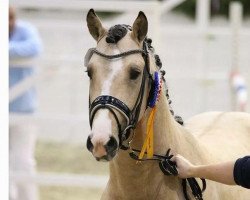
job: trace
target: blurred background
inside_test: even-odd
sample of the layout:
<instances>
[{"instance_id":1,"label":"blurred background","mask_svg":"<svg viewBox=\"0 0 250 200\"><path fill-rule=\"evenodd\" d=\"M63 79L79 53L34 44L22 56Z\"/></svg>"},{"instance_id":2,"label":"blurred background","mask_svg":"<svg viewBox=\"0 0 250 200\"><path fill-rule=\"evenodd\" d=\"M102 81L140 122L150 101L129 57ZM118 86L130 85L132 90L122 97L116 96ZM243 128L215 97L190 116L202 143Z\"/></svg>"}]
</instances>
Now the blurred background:
<instances>
[{"instance_id":1,"label":"blurred background","mask_svg":"<svg viewBox=\"0 0 250 200\"><path fill-rule=\"evenodd\" d=\"M42 54L37 59L27 60L27 62L33 62L38 72L9 90L11 102L32 86L36 86L39 104L36 114L10 113L10 124L34 124L38 127L35 154L37 173L31 175L24 172L10 171L10 179L19 184L31 183L37 185L39 200L78 200L83 199L94 200L99 199L107 181L108 173L108 163L97 163L85 147L86 138L89 133L88 116L88 78L85 73L84 62L84 55L88 49L95 46L95 42L88 32L86 21L86 13L91 7L96 10L106 28L116 24L132 24L140 10L144 11L149 21L149 32L148 37L152 38L156 53L160 55L165 73L174 112L186 119L196 114L207 111L229 111L234 110L250 112L250 101L247 94L250 90L250 1L246 0L237 1L223 0L204 0L122 1L110 1L100 0L96 1L72 0L45 0L41 1L33 0L11 0L9 4L16 8L17 18L27 21L37 28L43 45Z\"/></svg>"}]
</instances>

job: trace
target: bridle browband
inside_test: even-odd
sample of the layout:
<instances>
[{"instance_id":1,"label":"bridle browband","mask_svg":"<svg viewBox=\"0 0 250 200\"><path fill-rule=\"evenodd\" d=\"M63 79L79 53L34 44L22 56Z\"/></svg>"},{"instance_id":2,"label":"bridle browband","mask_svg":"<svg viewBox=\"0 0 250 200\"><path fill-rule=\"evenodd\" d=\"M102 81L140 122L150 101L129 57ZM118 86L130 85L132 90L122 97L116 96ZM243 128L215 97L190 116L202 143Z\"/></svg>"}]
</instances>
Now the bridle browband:
<instances>
[{"instance_id":1,"label":"bridle browband","mask_svg":"<svg viewBox=\"0 0 250 200\"><path fill-rule=\"evenodd\" d=\"M92 125L95 115L99 109L108 109L114 117L116 121L119 133L119 147L123 150L130 150L129 156L133 159L139 161L158 161L160 168L165 175L173 175L177 176L178 172L176 168L176 164L170 160L174 156L170 154L170 148L164 156L156 154L153 155L153 158L140 159L136 153L140 152L139 150L131 148L130 144L131 140L128 143L128 147L122 143L130 137L131 129L135 129L136 125L138 122L139 116L141 111L141 107L143 99L146 79L148 75L149 81L153 81L152 75L150 72L149 59L149 55L147 43L147 38L143 42L143 49L139 49L131 50L118 54L112 55L108 55L101 52L94 48L89 49L88 53L90 57L95 53L96 54L107 59L111 60L123 57L134 54L141 54L144 60L145 64L143 71L142 79L140 89L136 101L132 110L123 102L115 97L108 95L103 95L99 96L91 103L89 99L89 119L91 129ZM189 184L192 191L193 196L198 200L203 200L202 194L206 188L206 184L205 179L201 179L202 181L202 190L200 187L195 178L188 178L186 179L182 179L182 186L185 199L189 200L187 192L187 183ZM117 115L115 111L119 112L125 118L127 122L126 127L122 130L121 124ZM150 97L149 94L148 101Z\"/></svg>"}]
</instances>

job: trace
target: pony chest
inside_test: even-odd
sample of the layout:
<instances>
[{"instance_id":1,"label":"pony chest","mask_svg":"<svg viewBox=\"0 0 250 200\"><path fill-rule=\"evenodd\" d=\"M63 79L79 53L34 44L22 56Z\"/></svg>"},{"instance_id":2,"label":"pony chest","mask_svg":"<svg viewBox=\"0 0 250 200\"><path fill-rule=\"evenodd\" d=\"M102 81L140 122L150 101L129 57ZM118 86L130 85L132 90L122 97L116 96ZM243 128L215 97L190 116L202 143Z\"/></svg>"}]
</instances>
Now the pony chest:
<instances>
[{"instance_id":1,"label":"pony chest","mask_svg":"<svg viewBox=\"0 0 250 200\"><path fill-rule=\"evenodd\" d=\"M159 177L158 175L151 177L144 177L143 181L135 178L135 177L129 180L119 181L119 183L116 181L110 181L104 193L106 193L104 200L111 200L115 199L130 200L184 200L183 193L182 194L181 184L176 178L172 177L168 177L163 175Z\"/></svg>"}]
</instances>

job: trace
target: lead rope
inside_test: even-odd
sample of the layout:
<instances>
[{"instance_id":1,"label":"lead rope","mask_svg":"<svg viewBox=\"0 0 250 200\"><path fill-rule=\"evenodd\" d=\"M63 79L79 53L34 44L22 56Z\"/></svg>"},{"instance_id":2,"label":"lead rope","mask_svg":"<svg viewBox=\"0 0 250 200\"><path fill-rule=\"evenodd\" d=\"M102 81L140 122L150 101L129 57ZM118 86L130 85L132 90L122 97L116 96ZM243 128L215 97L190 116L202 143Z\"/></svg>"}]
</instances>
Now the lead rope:
<instances>
[{"instance_id":1,"label":"lead rope","mask_svg":"<svg viewBox=\"0 0 250 200\"><path fill-rule=\"evenodd\" d=\"M195 199L199 200L203 200L202 192L203 193L205 191L206 187L206 183L205 179L202 179L201 177L202 185L202 190L200 187L198 183L195 178L189 178L185 179L182 179L182 184L184 196L186 200L190 200L190 199L188 196L186 187L187 189L187 181L188 183L189 184L192 191L192 193L195 198Z\"/></svg>"}]
</instances>

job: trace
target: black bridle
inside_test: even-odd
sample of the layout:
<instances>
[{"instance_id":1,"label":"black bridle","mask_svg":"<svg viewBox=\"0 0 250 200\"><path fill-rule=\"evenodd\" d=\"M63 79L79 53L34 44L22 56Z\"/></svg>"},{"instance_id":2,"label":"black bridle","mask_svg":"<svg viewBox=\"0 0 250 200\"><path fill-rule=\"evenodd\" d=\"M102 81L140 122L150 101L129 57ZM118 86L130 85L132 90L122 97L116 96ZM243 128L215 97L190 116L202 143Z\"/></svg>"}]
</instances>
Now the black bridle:
<instances>
[{"instance_id":1,"label":"black bridle","mask_svg":"<svg viewBox=\"0 0 250 200\"><path fill-rule=\"evenodd\" d=\"M135 129L137 122L138 122L144 95L146 79L148 77L152 81L152 75L150 74L149 61L149 54L147 45L145 41L143 43L143 49L137 49L128 51L118 54L112 55L108 55L101 52L94 48L90 49L91 52L88 52L92 55L94 53L100 56L110 60L119 58L134 54L141 54L144 60L145 64L143 71L141 83L139 92L135 103L132 109L131 109L123 102L115 97L108 95L102 95L97 97L93 102L89 102L89 119L91 129L92 125L95 115L99 109L107 109L111 112L115 119L118 127L119 143L120 148L125 150L129 148L122 143L129 138L131 129ZM126 126L123 130L120 122L115 110L124 116L127 122Z\"/></svg>"},{"instance_id":2,"label":"black bridle","mask_svg":"<svg viewBox=\"0 0 250 200\"><path fill-rule=\"evenodd\" d=\"M103 95L99 96L91 103L89 99L89 119L91 129L92 125L95 115L99 109L107 109L111 112L114 117L116 121L119 133L119 147L124 150L130 149L129 155L133 159L140 161L158 161L160 168L165 175L178 175L178 172L176 168L176 164L170 160L174 156L170 154L170 148L164 156L156 154L153 155L153 158L139 159L137 153L141 151L130 147L130 142L126 145L122 144L130 137L131 129L135 129L136 125L138 122L145 89L146 78L149 78L149 83L153 82L152 74L150 73L149 58L148 46L146 38L143 43L143 49L139 49L127 51L119 54L112 55L108 55L103 53L99 51L95 48L91 48L87 53L90 58L94 53L100 56L110 60L119 58L134 54L141 54L144 60L145 64L143 71L142 79L139 92L136 101L132 110L123 102L115 97L108 95ZM200 187L195 178L189 178L185 179L182 179L182 184L184 196L186 200L190 200L187 193L187 183L189 184L192 191L193 196L198 200L203 200L202 194L206 188L206 184L205 179L201 179L202 181L202 190ZM120 122L115 110L124 116L127 122L126 126L123 130ZM150 98L149 94L148 101Z\"/></svg>"}]
</instances>

